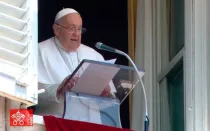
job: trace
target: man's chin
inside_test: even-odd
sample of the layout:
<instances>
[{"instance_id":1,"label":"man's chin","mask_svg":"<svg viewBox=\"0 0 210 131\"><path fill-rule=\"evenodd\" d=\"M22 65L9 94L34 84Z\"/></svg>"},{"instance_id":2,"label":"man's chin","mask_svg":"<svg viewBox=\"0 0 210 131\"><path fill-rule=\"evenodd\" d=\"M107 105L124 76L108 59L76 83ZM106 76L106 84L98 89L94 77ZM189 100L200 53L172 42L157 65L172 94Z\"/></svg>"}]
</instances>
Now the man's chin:
<instances>
[{"instance_id":1,"label":"man's chin","mask_svg":"<svg viewBox=\"0 0 210 131\"><path fill-rule=\"evenodd\" d=\"M80 45L80 43L75 43L74 46L75 51Z\"/></svg>"},{"instance_id":2,"label":"man's chin","mask_svg":"<svg viewBox=\"0 0 210 131\"><path fill-rule=\"evenodd\" d=\"M77 48L81 45L77 43L72 46L68 47L68 51L73 51L77 50Z\"/></svg>"}]
</instances>

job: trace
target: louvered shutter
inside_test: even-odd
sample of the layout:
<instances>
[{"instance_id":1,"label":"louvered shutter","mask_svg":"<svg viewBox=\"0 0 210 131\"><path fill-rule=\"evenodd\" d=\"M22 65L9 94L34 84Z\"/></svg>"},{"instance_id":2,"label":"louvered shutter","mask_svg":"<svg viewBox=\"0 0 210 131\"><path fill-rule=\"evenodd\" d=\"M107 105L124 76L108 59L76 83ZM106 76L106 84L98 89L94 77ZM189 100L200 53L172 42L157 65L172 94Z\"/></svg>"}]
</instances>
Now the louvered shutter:
<instances>
[{"instance_id":1,"label":"louvered shutter","mask_svg":"<svg viewBox=\"0 0 210 131\"><path fill-rule=\"evenodd\" d=\"M38 22L37 13L37 0L0 0L0 95L11 99L20 101L25 103L29 105L37 104L37 42L37 20Z\"/></svg>"}]
</instances>

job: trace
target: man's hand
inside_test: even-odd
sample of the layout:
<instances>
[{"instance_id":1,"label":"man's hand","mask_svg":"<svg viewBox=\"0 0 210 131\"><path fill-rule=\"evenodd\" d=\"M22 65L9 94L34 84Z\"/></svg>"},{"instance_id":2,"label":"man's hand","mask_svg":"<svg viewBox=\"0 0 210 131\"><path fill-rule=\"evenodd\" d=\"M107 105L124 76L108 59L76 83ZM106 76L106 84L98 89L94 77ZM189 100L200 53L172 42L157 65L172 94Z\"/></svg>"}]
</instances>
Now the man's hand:
<instances>
[{"instance_id":1,"label":"man's hand","mask_svg":"<svg viewBox=\"0 0 210 131\"><path fill-rule=\"evenodd\" d=\"M109 85L108 85L101 94L101 96L105 97L109 96L111 89Z\"/></svg>"},{"instance_id":2,"label":"man's hand","mask_svg":"<svg viewBox=\"0 0 210 131\"><path fill-rule=\"evenodd\" d=\"M73 86L75 85L79 78L80 77L75 77L71 78L71 80L67 82L67 80L68 80L70 76L69 76L65 78L59 86L57 90L57 97L58 99L62 98L65 92L70 91Z\"/></svg>"},{"instance_id":3,"label":"man's hand","mask_svg":"<svg viewBox=\"0 0 210 131\"><path fill-rule=\"evenodd\" d=\"M70 91L73 86L75 85L79 78L80 77L74 77L67 83L66 84L64 87L65 92L66 91Z\"/></svg>"}]
</instances>

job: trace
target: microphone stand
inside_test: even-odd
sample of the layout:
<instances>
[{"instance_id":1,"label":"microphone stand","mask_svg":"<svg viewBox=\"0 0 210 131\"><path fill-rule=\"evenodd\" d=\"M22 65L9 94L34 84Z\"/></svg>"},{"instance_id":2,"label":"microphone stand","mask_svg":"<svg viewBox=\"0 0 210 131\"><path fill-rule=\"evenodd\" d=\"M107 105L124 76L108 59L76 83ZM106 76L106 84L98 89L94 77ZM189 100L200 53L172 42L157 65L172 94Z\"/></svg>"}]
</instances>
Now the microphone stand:
<instances>
[{"instance_id":1,"label":"microphone stand","mask_svg":"<svg viewBox=\"0 0 210 131\"><path fill-rule=\"evenodd\" d=\"M115 53L125 56L127 58L134 68L137 74L139 79L142 86L143 91L144 95L145 103L145 113L146 117L144 123L144 131L149 131L149 119L148 115L147 100L146 93L144 85L142 79L136 66L132 60L127 54L122 51L118 50L103 44L104 43L98 42L97 42L95 46L97 46L95 47L101 50L103 50Z\"/></svg>"},{"instance_id":2,"label":"microphone stand","mask_svg":"<svg viewBox=\"0 0 210 131\"><path fill-rule=\"evenodd\" d=\"M145 113L146 117L144 123L144 131L149 131L149 119L148 115L147 100L146 93L144 85L142 79L136 66L132 60L129 56L130 55L128 55L125 53L119 50L115 49L115 53L125 56L127 58L134 68L138 76L143 90L145 102Z\"/></svg>"}]
</instances>

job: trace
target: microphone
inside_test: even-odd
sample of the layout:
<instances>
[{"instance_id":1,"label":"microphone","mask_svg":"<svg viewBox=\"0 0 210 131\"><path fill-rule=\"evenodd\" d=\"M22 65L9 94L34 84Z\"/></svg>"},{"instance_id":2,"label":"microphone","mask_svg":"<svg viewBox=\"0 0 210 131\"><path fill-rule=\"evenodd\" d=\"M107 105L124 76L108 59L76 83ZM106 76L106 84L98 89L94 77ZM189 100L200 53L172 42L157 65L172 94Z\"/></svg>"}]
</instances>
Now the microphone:
<instances>
[{"instance_id":1,"label":"microphone","mask_svg":"<svg viewBox=\"0 0 210 131\"><path fill-rule=\"evenodd\" d=\"M149 129L149 119L148 115L147 100L146 93L144 85L142 79L138 70L136 66L132 60L129 56L130 55L128 55L124 52L119 50L106 45L100 42L97 42L95 45L95 47L101 50L109 51L115 53L125 56L130 62L134 68L139 78L140 82L141 83L144 95L145 103L145 113L146 117L144 123L144 127L145 131L148 131Z\"/></svg>"},{"instance_id":2,"label":"microphone","mask_svg":"<svg viewBox=\"0 0 210 131\"><path fill-rule=\"evenodd\" d=\"M115 53L116 51L117 50L113 48L104 44L100 42L98 42L95 44L96 48L97 48L101 50L103 50L113 52Z\"/></svg>"}]
</instances>

